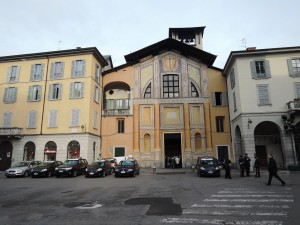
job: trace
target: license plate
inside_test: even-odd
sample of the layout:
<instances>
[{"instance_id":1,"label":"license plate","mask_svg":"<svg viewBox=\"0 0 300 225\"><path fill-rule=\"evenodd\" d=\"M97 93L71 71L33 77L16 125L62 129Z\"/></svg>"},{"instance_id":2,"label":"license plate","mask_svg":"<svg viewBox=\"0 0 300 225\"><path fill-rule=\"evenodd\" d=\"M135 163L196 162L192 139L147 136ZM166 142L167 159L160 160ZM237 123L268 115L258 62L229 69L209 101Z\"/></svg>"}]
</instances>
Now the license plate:
<instances>
[{"instance_id":1,"label":"license plate","mask_svg":"<svg viewBox=\"0 0 300 225\"><path fill-rule=\"evenodd\" d=\"M90 175L94 175L94 173L90 173Z\"/></svg>"},{"instance_id":2,"label":"license plate","mask_svg":"<svg viewBox=\"0 0 300 225\"><path fill-rule=\"evenodd\" d=\"M121 171L121 173L125 173L125 171Z\"/></svg>"},{"instance_id":3,"label":"license plate","mask_svg":"<svg viewBox=\"0 0 300 225\"><path fill-rule=\"evenodd\" d=\"M58 172L62 173L64 171L61 170Z\"/></svg>"},{"instance_id":4,"label":"license plate","mask_svg":"<svg viewBox=\"0 0 300 225\"><path fill-rule=\"evenodd\" d=\"M38 173L34 173L34 175L38 175Z\"/></svg>"},{"instance_id":5,"label":"license plate","mask_svg":"<svg viewBox=\"0 0 300 225\"><path fill-rule=\"evenodd\" d=\"M214 172L212 171L208 171L209 174L212 174Z\"/></svg>"}]
</instances>

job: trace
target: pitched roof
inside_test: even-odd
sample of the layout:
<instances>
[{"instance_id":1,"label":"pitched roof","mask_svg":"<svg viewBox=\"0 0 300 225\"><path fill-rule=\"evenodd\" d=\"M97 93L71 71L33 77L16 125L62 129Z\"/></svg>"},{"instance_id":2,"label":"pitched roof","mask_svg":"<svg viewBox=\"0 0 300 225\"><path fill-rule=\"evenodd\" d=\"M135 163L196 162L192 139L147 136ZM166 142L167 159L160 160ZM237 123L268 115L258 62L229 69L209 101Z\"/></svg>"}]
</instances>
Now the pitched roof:
<instances>
[{"instance_id":1,"label":"pitched roof","mask_svg":"<svg viewBox=\"0 0 300 225\"><path fill-rule=\"evenodd\" d=\"M187 57L191 57L196 58L203 63L209 66L212 66L216 58L216 56L214 55L197 48L193 47L171 38L168 38L161 41L134 52L124 56L127 63L138 63L140 59L151 55L154 56L161 54L164 51L172 51L180 52L180 54L185 56Z\"/></svg>"}]
</instances>

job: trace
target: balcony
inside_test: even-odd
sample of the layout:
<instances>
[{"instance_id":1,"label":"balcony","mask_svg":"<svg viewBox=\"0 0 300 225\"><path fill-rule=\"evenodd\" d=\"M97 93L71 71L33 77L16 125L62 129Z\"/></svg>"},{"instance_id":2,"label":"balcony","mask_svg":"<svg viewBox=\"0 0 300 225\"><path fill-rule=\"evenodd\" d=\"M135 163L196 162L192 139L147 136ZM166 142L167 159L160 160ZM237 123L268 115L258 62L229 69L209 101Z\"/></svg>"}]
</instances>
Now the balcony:
<instances>
[{"instance_id":1,"label":"balcony","mask_svg":"<svg viewBox=\"0 0 300 225\"><path fill-rule=\"evenodd\" d=\"M106 116L113 116L126 115L124 116L130 115L130 109L104 109L103 111L103 115Z\"/></svg>"},{"instance_id":2,"label":"balcony","mask_svg":"<svg viewBox=\"0 0 300 225\"><path fill-rule=\"evenodd\" d=\"M293 100L295 101L291 101L287 103L289 111L300 111L300 100L295 100L297 101Z\"/></svg>"},{"instance_id":3,"label":"balcony","mask_svg":"<svg viewBox=\"0 0 300 225\"><path fill-rule=\"evenodd\" d=\"M11 128L0 128L0 137L2 137L10 139L14 138L18 139L22 138L23 134L23 130L22 128L18 128L15 127Z\"/></svg>"}]
</instances>

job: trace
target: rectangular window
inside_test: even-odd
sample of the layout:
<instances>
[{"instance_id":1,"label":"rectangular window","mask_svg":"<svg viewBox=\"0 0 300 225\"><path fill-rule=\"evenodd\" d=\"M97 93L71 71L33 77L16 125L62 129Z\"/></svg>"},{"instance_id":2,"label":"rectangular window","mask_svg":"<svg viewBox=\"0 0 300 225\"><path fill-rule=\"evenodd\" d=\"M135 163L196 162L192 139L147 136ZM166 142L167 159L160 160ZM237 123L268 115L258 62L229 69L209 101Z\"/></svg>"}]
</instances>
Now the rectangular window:
<instances>
[{"instance_id":1,"label":"rectangular window","mask_svg":"<svg viewBox=\"0 0 300 225\"><path fill-rule=\"evenodd\" d=\"M294 83L295 91L295 98L296 98L300 99L300 83Z\"/></svg>"},{"instance_id":2,"label":"rectangular window","mask_svg":"<svg viewBox=\"0 0 300 225\"><path fill-rule=\"evenodd\" d=\"M178 75L170 74L168 75L164 75L163 78L163 97L166 98L178 98L179 96L179 77Z\"/></svg>"},{"instance_id":3,"label":"rectangular window","mask_svg":"<svg viewBox=\"0 0 300 225\"><path fill-rule=\"evenodd\" d=\"M98 127L98 112L95 111L94 114L94 124L93 125L96 130Z\"/></svg>"},{"instance_id":4,"label":"rectangular window","mask_svg":"<svg viewBox=\"0 0 300 225\"><path fill-rule=\"evenodd\" d=\"M253 79L261 79L270 78L271 76L270 72L269 61L267 60L255 60L250 62L251 75Z\"/></svg>"},{"instance_id":5,"label":"rectangular window","mask_svg":"<svg viewBox=\"0 0 300 225\"><path fill-rule=\"evenodd\" d=\"M261 105L268 105L270 104L268 90L268 85L259 85L257 86L258 94L258 104Z\"/></svg>"},{"instance_id":6,"label":"rectangular window","mask_svg":"<svg viewBox=\"0 0 300 225\"><path fill-rule=\"evenodd\" d=\"M82 82L74 82L70 84L70 93L69 97L72 98L83 98L84 96L84 83Z\"/></svg>"},{"instance_id":7,"label":"rectangular window","mask_svg":"<svg viewBox=\"0 0 300 225\"><path fill-rule=\"evenodd\" d=\"M38 81L42 80L43 76L43 71L44 65L42 64L32 64L31 67L31 72L30 81Z\"/></svg>"},{"instance_id":8,"label":"rectangular window","mask_svg":"<svg viewBox=\"0 0 300 225\"><path fill-rule=\"evenodd\" d=\"M114 157L121 157L125 156L125 148L123 147L115 147L115 152Z\"/></svg>"},{"instance_id":9,"label":"rectangular window","mask_svg":"<svg viewBox=\"0 0 300 225\"><path fill-rule=\"evenodd\" d=\"M48 128L49 127L57 127L57 110L51 110L49 114Z\"/></svg>"},{"instance_id":10,"label":"rectangular window","mask_svg":"<svg viewBox=\"0 0 300 225\"><path fill-rule=\"evenodd\" d=\"M9 88L5 88L4 96L3 101L5 103L12 103L16 102L17 96L17 87L7 87Z\"/></svg>"},{"instance_id":11,"label":"rectangular window","mask_svg":"<svg viewBox=\"0 0 300 225\"><path fill-rule=\"evenodd\" d=\"M228 105L227 96L227 92L213 92L212 95L212 105L215 106L224 106Z\"/></svg>"},{"instance_id":12,"label":"rectangular window","mask_svg":"<svg viewBox=\"0 0 300 225\"><path fill-rule=\"evenodd\" d=\"M99 90L98 86L95 86L94 93L94 102L95 100L98 104L99 102Z\"/></svg>"},{"instance_id":13,"label":"rectangular window","mask_svg":"<svg viewBox=\"0 0 300 225\"><path fill-rule=\"evenodd\" d=\"M118 122L118 133L124 133L125 128L124 125L124 120L122 119L117 120Z\"/></svg>"},{"instance_id":14,"label":"rectangular window","mask_svg":"<svg viewBox=\"0 0 300 225\"><path fill-rule=\"evenodd\" d=\"M294 58L292 59L287 59L289 74L292 77L299 77L300 75L300 58Z\"/></svg>"},{"instance_id":15,"label":"rectangular window","mask_svg":"<svg viewBox=\"0 0 300 225\"><path fill-rule=\"evenodd\" d=\"M72 109L71 114L71 125L72 127L79 126L80 124L80 110L78 109Z\"/></svg>"},{"instance_id":16,"label":"rectangular window","mask_svg":"<svg viewBox=\"0 0 300 225\"><path fill-rule=\"evenodd\" d=\"M51 65L50 76L50 80L59 79L63 79L64 73L64 62L52 62Z\"/></svg>"},{"instance_id":17,"label":"rectangular window","mask_svg":"<svg viewBox=\"0 0 300 225\"><path fill-rule=\"evenodd\" d=\"M35 111L30 111L28 114L28 128L36 128L36 120L37 112Z\"/></svg>"},{"instance_id":18,"label":"rectangular window","mask_svg":"<svg viewBox=\"0 0 300 225\"><path fill-rule=\"evenodd\" d=\"M236 96L234 91L233 94L233 99L234 107L234 111L238 110L237 109L236 100Z\"/></svg>"},{"instance_id":19,"label":"rectangular window","mask_svg":"<svg viewBox=\"0 0 300 225\"><path fill-rule=\"evenodd\" d=\"M30 101L37 101L41 100L41 90L42 86L40 85L32 85L34 86L30 86L28 92L28 96L27 100Z\"/></svg>"},{"instance_id":20,"label":"rectangular window","mask_svg":"<svg viewBox=\"0 0 300 225\"><path fill-rule=\"evenodd\" d=\"M72 63L72 69L71 74L72 78L81 77L83 77L85 74L85 60L73 60Z\"/></svg>"},{"instance_id":21,"label":"rectangular window","mask_svg":"<svg viewBox=\"0 0 300 225\"><path fill-rule=\"evenodd\" d=\"M6 128L11 127L12 115L12 113L10 112L5 112L3 115L3 127Z\"/></svg>"},{"instance_id":22,"label":"rectangular window","mask_svg":"<svg viewBox=\"0 0 300 225\"><path fill-rule=\"evenodd\" d=\"M50 84L49 87L48 99L51 100L57 100L61 99L62 87L62 85L60 84Z\"/></svg>"},{"instance_id":23,"label":"rectangular window","mask_svg":"<svg viewBox=\"0 0 300 225\"><path fill-rule=\"evenodd\" d=\"M9 67L8 71L7 82L9 83L13 83L18 82L20 69L20 66L12 66L10 67Z\"/></svg>"},{"instance_id":24,"label":"rectangular window","mask_svg":"<svg viewBox=\"0 0 300 225\"><path fill-rule=\"evenodd\" d=\"M222 116L217 116L216 119L216 128L217 132L224 132L224 117Z\"/></svg>"},{"instance_id":25,"label":"rectangular window","mask_svg":"<svg viewBox=\"0 0 300 225\"><path fill-rule=\"evenodd\" d=\"M100 83L100 66L98 65L96 65L95 72L95 80L99 85Z\"/></svg>"},{"instance_id":26,"label":"rectangular window","mask_svg":"<svg viewBox=\"0 0 300 225\"><path fill-rule=\"evenodd\" d=\"M232 69L232 71L230 73L230 78L231 88L232 90L235 86L235 76L234 69Z\"/></svg>"}]
</instances>

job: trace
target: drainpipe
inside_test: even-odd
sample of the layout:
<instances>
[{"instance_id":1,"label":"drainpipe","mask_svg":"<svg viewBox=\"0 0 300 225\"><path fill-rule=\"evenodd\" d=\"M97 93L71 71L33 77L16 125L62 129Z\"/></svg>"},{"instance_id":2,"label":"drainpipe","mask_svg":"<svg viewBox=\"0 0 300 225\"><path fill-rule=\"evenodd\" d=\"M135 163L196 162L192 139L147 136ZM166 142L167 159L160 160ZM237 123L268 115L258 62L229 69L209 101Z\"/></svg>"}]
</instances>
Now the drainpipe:
<instances>
[{"instance_id":1,"label":"drainpipe","mask_svg":"<svg viewBox=\"0 0 300 225\"><path fill-rule=\"evenodd\" d=\"M43 133L43 125L44 117L45 103L46 99L47 83L48 79L49 63L49 57L47 57L46 73L45 78L44 94L42 111L41 125L40 130L40 135L44 134Z\"/></svg>"}]
</instances>

